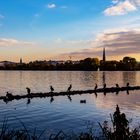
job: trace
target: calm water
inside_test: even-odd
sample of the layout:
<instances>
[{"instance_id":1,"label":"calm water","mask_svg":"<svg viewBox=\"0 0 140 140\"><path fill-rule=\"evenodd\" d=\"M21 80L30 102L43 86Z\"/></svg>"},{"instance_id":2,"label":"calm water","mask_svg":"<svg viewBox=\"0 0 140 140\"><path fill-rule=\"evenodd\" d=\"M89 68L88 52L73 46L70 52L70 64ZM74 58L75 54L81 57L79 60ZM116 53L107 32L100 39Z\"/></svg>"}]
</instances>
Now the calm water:
<instances>
[{"instance_id":1,"label":"calm water","mask_svg":"<svg viewBox=\"0 0 140 140\"><path fill-rule=\"evenodd\" d=\"M37 128L38 132L39 133L47 127L47 134L58 131L62 129L66 131L69 130L80 131L81 129L85 129L85 123L88 121L93 121L95 128L98 127L98 122L102 122L105 120L110 120L109 114L113 112L117 103L122 110L126 113L129 119L133 118L133 125L137 126L140 121L140 91L132 91L128 96L125 92L121 92L117 95L110 93L105 96L102 93L97 95L97 99L93 94L81 95L72 96L72 102L69 101L67 97L55 97L54 102L50 103L50 98L41 98L32 99L30 104L27 104L27 99L23 99L18 101L13 101L6 104L2 101L0 101L0 124L6 116L8 118L8 122L10 126L15 128L22 127L20 121L24 122L28 129ZM15 94L26 94L26 90L25 87L30 87L33 92L44 92L49 91L49 86L52 84L56 91L65 91L70 84L74 85L73 86L73 90L85 90L94 88L96 82L100 88L105 81L108 87L114 86L117 82L121 86L125 86L128 81L132 85L140 85L140 72L85 72L75 71L77 72L54 71L50 72L46 71L0 71L0 95L5 95L6 90ZM85 104L80 104L80 99L86 99L87 103Z\"/></svg>"}]
</instances>

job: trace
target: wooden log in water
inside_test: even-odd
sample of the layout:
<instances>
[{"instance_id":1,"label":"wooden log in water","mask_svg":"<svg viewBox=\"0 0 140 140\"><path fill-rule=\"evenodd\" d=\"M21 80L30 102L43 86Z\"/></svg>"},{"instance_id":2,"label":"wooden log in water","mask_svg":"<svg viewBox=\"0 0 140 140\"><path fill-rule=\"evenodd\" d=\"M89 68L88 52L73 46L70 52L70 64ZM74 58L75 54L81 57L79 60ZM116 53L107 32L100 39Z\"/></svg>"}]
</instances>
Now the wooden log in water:
<instances>
[{"instance_id":1,"label":"wooden log in water","mask_svg":"<svg viewBox=\"0 0 140 140\"><path fill-rule=\"evenodd\" d=\"M100 93L114 93L114 92L116 93L122 91L140 90L140 86L130 86L128 87L118 87L120 88L116 87L104 88L100 88L96 90L78 90L67 92L68 91L60 92L55 92L41 93L43 92L37 93L32 93L24 95L13 95L10 97L4 96L0 96L0 100L2 100L6 102L14 100L18 100L26 98L34 98L38 97L42 98L49 97L59 96L76 95L88 94L97 93L95 94Z\"/></svg>"}]
</instances>

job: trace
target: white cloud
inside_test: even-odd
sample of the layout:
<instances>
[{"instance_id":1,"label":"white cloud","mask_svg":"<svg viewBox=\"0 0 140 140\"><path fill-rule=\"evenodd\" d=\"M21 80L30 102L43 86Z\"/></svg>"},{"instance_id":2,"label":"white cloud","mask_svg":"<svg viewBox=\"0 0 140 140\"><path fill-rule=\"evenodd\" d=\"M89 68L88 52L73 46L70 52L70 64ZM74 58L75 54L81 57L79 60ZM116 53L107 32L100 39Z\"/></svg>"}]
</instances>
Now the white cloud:
<instances>
[{"instance_id":1,"label":"white cloud","mask_svg":"<svg viewBox=\"0 0 140 140\"><path fill-rule=\"evenodd\" d=\"M4 47L17 46L31 46L36 44L32 42L20 41L15 39L11 39L7 38L9 39L5 38L0 38L0 47Z\"/></svg>"},{"instance_id":2,"label":"white cloud","mask_svg":"<svg viewBox=\"0 0 140 140\"><path fill-rule=\"evenodd\" d=\"M104 9L104 13L103 11L104 15L109 16L124 15L130 12L138 10L137 9L137 8L135 4L134 5L134 1L137 2L135 1L139 1L137 0L133 0L133 2L128 1L130 0L126 0L124 1L119 1L121 2L115 1L118 2L114 5L110 7L105 10Z\"/></svg>"},{"instance_id":3,"label":"white cloud","mask_svg":"<svg viewBox=\"0 0 140 140\"><path fill-rule=\"evenodd\" d=\"M81 46L83 44L87 46L87 48L76 50L78 51L74 51L70 53L61 54L64 56L68 56L70 55L75 56L75 58L95 57L103 56L102 55L103 47L106 47L107 56L110 57L114 57L123 56L127 55L136 54L140 53L140 29L136 28L137 29L115 29L107 30L97 35L95 39L91 41L80 41L80 43L76 44L78 43L71 44L76 46L79 45Z\"/></svg>"},{"instance_id":4,"label":"white cloud","mask_svg":"<svg viewBox=\"0 0 140 140\"><path fill-rule=\"evenodd\" d=\"M114 4L116 4L120 1L118 0L112 0L113 5Z\"/></svg>"},{"instance_id":5,"label":"white cloud","mask_svg":"<svg viewBox=\"0 0 140 140\"><path fill-rule=\"evenodd\" d=\"M51 9L56 8L56 5L54 4L49 4L48 3L47 8Z\"/></svg>"}]
</instances>

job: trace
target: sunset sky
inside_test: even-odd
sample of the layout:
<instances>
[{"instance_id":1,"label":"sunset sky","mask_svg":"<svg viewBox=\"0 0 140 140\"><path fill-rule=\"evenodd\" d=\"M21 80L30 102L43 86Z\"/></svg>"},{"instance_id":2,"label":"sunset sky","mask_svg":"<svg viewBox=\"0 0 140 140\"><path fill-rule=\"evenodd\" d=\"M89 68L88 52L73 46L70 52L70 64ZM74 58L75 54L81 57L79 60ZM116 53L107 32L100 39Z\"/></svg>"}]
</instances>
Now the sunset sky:
<instances>
[{"instance_id":1,"label":"sunset sky","mask_svg":"<svg viewBox=\"0 0 140 140\"><path fill-rule=\"evenodd\" d=\"M88 57L97 57L102 58L102 53L103 47L106 47L106 54L108 60L113 59L121 60L123 56L129 56L134 57L140 62L140 0L1 0L0 3L0 61L4 60L17 61L22 57L24 62L32 61L37 59L42 60L46 59L47 60L51 59L60 60L64 59L65 60L69 59L69 55L74 60L82 59Z\"/></svg>"}]
</instances>

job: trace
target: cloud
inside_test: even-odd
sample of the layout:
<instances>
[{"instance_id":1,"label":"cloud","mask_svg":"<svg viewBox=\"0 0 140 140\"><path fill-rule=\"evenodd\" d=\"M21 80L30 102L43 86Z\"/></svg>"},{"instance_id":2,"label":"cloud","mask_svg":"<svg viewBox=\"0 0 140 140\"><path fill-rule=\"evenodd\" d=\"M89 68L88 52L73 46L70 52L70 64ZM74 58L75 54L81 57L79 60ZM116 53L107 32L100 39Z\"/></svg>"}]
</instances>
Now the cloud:
<instances>
[{"instance_id":1,"label":"cloud","mask_svg":"<svg viewBox=\"0 0 140 140\"><path fill-rule=\"evenodd\" d=\"M113 1L117 3L116 4L110 7L105 10L104 11L103 13L105 14L103 15L110 16L125 15L126 14L133 11L136 11L137 9L136 5L128 0L126 0L124 1L117 2L119 1Z\"/></svg>"},{"instance_id":2,"label":"cloud","mask_svg":"<svg viewBox=\"0 0 140 140\"><path fill-rule=\"evenodd\" d=\"M114 4L116 4L120 1L118 0L112 0L113 5Z\"/></svg>"},{"instance_id":3,"label":"cloud","mask_svg":"<svg viewBox=\"0 0 140 140\"><path fill-rule=\"evenodd\" d=\"M104 47L106 48L106 52L107 56L111 58L112 57L118 58L120 56L124 56L128 55L139 54L140 52L140 29L116 29L112 30L107 30L97 35L95 39L91 41L85 41L85 43L87 47L86 49L81 49L77 51L75 51L68 53L63 53L62 56L67 56L72 55L70 56L75 56L75 58L79 58L82 59L86 57L102 57L102 52ZM74 45L76 46L77 45L73 44Z\"/></svg>"},{"instance_id":4,"label":"cloud","mask_svg":"<svg viewBox=\"0 0 140 140\"><path fill-rule=\"evenodd\" d=\"M56 4L48 4L46 7L50 9L52 9L56 8Z\"/></svg>"},{"instance_id":5,"label":"cloud","mask_svg":"<svg viewBox=\"0 0 140 140\"><path fill-rule=\"evenodd\" d=\"M140 40L140 29L127 30L127 29L125 30L120 30L113 32L112 30L111 32L109 31L105 33L101 34L103 35L97 36L97 38L99 47L106 47L108 49L108 53L111 55L115 55L120 54L118 55L123 54L121 55L130 54L139 53L140 51L140 46L139 48ZM100 43L99 41L100 39Z\"/></svg>"},{"instance_id":6,"label":"cloud","mask_svg":"<svg viewBox=\"0 0 140 140\"><path fill-rule=\"evenodd\" d=\"M21 41L14 39L0 38L0 47L5 47L18 46L31 46L36 44L32 42Z\"/></svg>"},{"instance_id":7,"label":"cloud","mask_svg":"<svg viewBox=\"0 0 140 140\"><path fill-rule=\"evenodd\" d=\"M3 19L4 17L4 16L0 14L0 19Z\"/></svg>"},{"instance_id":8,"label":"cloud","mask_svg":"<svg viewBox=\"0 0 140 140\"><path fill-rule=\"evenodd\" d=\"M140 6L140 0L131 0L132 3L136 6Z\"/></svg>"}]
</instances>

